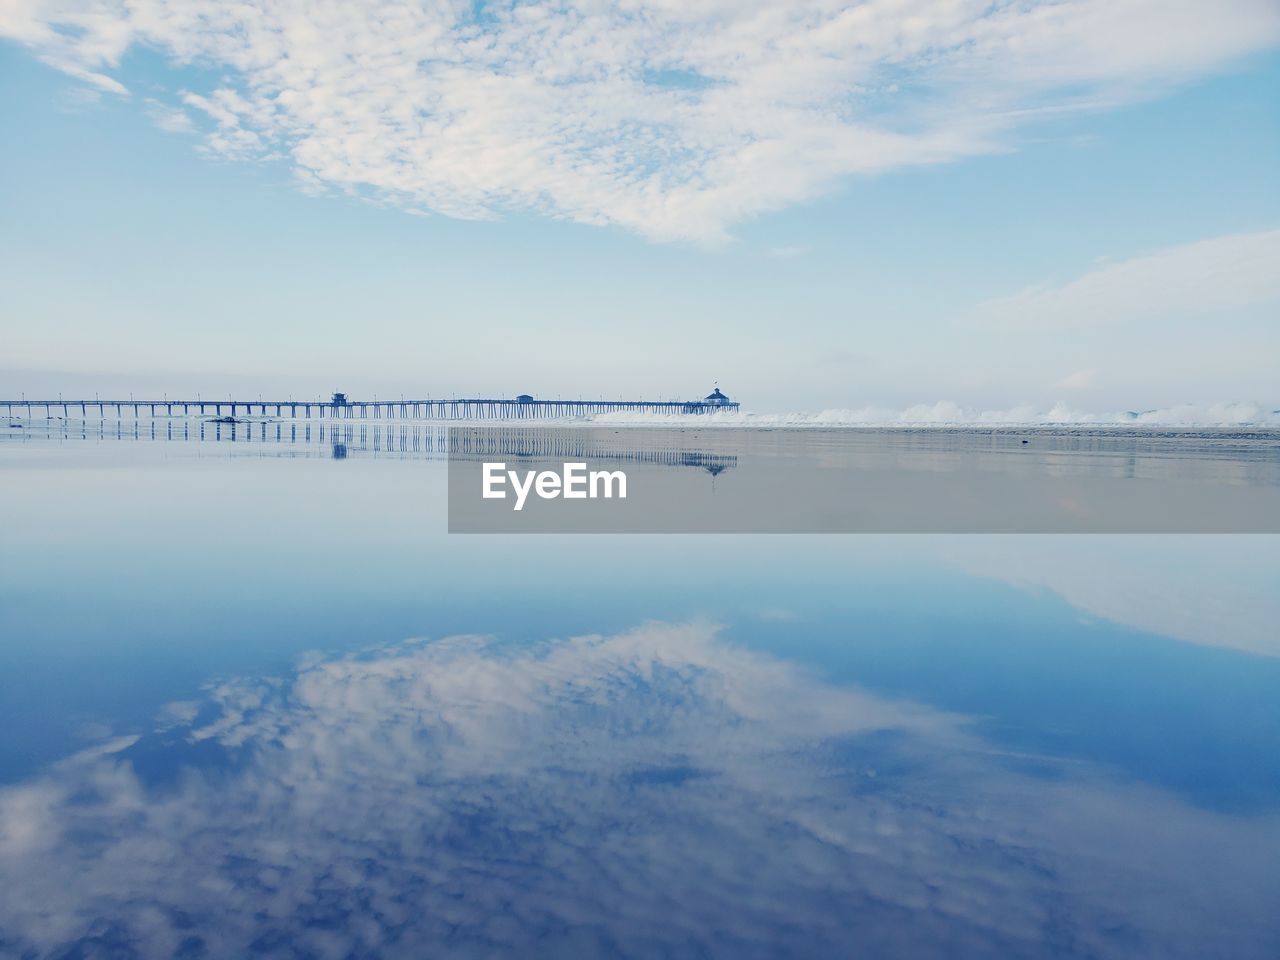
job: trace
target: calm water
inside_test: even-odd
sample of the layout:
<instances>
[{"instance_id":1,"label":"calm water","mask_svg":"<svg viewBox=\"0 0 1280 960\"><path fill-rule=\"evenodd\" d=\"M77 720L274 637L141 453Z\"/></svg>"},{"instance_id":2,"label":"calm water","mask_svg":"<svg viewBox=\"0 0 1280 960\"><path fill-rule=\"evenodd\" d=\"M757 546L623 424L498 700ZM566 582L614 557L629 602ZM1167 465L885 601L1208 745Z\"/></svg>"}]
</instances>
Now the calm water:
<instances>
[{"instance_id":1,"label":"calm water","mask_svg":"<svg viewBox=\"0 0 1280 960\"><path fill-rule=\"evenodd\" d=\"M10 431L0 453L0 955L121 957L750 956L1276 958L1280 944L1280 536L446 536L445 464L426 435L275 437L273 429L196 439L145 423L102 430ZM1265 486L1276 455L1264 437L1239 456L1234 482ZM747 461L673 462L718 491Z\"/></svg>"}]
</instances>

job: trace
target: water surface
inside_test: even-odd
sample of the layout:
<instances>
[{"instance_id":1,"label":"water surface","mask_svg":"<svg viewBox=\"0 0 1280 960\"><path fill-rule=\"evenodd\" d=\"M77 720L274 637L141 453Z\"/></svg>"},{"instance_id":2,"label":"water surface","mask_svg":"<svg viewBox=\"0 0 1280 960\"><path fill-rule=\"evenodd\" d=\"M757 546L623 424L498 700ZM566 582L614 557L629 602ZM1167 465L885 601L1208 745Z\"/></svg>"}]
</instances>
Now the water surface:
<instances>
[{"instance_id":1,"label":"water surface","mask_svg":"<svg viewBox=\"0 0 1280 960\"><path fill-rule=\"evenodd\" d=\"M150 439L147 423L78 436L59 430L0 441L0 780L0 956L746 956L1275 957L1280 950L1275 891L1280 888L1280 544L1271 536L871 536L451 537L444 534L446 468L437 448L385 436L276 441L268 424L251 438ZM677 462L665 468L720 487L728 472Z\"/></svg>"}]
</instances>

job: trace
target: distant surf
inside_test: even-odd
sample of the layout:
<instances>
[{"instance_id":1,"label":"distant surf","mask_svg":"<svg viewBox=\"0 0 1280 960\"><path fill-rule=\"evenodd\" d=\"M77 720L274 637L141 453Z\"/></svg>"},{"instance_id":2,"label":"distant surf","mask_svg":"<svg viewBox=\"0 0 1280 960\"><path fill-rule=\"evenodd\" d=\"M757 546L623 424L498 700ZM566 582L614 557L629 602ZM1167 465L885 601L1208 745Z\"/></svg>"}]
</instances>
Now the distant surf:
<instances>
[{"instance_id":1,"label":"distant surf","mask_svg":"<svg viewBox=\"0 0 1280 960\"><path fill-rule=\"evenodd\" d=\"M833 408L815 412L720 412L704 417L673 416L626 413L602 414L589 418L593 424L709 426L779 427L835 427L839 426L904 427L954 426L958 427L1079 426L1102 427L1280 427L1280 412L1252 402L1227 402L1203 405L1187 404L1161 408L1112 412L1089 412L1058 404L1046 409L1025 405L999 410L982 410L962 406L950 400L898 409L883 407Z\"/></svg>"}]
</instances>

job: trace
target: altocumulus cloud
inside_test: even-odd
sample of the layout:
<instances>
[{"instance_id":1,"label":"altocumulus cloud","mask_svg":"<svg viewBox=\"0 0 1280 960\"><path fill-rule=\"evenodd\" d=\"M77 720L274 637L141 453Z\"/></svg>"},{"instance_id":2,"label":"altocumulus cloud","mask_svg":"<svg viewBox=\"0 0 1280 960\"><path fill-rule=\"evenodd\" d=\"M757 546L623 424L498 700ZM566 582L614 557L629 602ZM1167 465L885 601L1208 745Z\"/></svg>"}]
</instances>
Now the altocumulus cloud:
<instances>
[{"instance_id":1,"label":"altocumulus cloud","mask_svg":"<svg viewBox=\"0 0 1280 960\"><path fill-rule=\"evenodd\" d=\"M41 59L106 91L125 93L121 59L132 46L162 51L172 63L210 66L224 75L210 90L172 89L170 105L201 117L209 151L239 159L286 158L309 189L353 191L412 209L471 219L524 210L583 223L620 225L654 239L715 243L744 218L822 195L845 177L1003 149L1015 119L1051 110L1115 104L1274 44L1280 36L1280 7L1270 0L1060 0L1050 3L973 0L870 0L864 2L737 0L639 0L496 4L449 0L432 3L169 0L7 0L0 4L0 32L30 47ZM160 114L173 129L186 124L172 111Z\"/></svg>"}]
</instances>

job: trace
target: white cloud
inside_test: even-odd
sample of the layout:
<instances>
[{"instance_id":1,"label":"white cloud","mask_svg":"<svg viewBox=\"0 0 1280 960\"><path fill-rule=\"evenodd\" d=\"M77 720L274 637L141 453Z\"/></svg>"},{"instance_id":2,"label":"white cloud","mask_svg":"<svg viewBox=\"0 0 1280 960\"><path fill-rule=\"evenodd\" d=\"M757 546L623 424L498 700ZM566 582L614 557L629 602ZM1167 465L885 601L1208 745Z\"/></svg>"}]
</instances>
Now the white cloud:
<instances>
[{"instance_id":1,"label":"white cloud","mask_svg":"<svg viewBox=\"0 0 1280 960\"><path fill-rule=\"evenodd\" d=\"M804 255L808 252L808 248L804 246L796 246L776 246L769 249L769 255L776 258L785 259L789 259L799 257Z\"/></svg>"},{"instance_id":2,"label":"white cloud","mask_svg":"<svg viewBox=\"0 0 1280 960\"><path fill-rule=\"evenodd\" d=\"M148 111L154 123L161 129L174 133L191 133L195 131L195 125L190 116L186 111L178 107L174 107L152 100L148 100Z\"/></svg>"},{"instance_id":3,"label":"white cloud","mask_svg":"<svg viewBox=\"0 0 1280 960\"><path fill-rule=\"evenodd\" d=\"M1065 376L1058 381L1056 386L1067 389L1082 389L1091 386L1096 379L1097 371L1091 368L1084 368L1073 372Z\"/></svg>"},{"instance_id":4,"label":"white cloud","mask_svg":"<svg viewBox=\"0 0 1280 960\"><path fill-rule=\"evenodd\" d=\"M1001 135L1022 117L1050 110L1115 104L1275 43L1280 36L1280 9L1270 0L1062 0L1052 3L910 0L767 2L763 0L625 0L478 6L467 0L293 4L262 0L230 4L209 0L2 0L0 33L21 41L52 65L112 91L124 90L109 74L133 45L161 50L175 63L199 63L227 71L225 86L186 97L214 118L209 147L236 158L288 156L305 183L361 192L454 217L488 217L518 209L591 224L617 224L656 239L721 240L732 223L824 194L842 177L946 160L1000 148Z\"/></svg>"},{"instance_id":5,"label":"white cloud","mask_svg":"<svg viewBox=\"0 0 1280 960\"><path fill-rule=\"evenodd\" d=\"M1014 328L1074 327L1157 317L1215 313L1280 299L1280 229L1259 232L1229 235L1173 247L1099 267L1062 286L1037 288L982 304L978 312L987 321Z\"/></svg>"}]
</instances>

